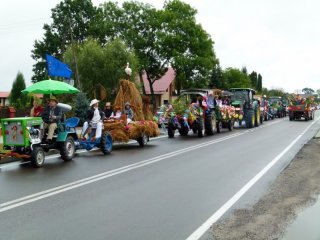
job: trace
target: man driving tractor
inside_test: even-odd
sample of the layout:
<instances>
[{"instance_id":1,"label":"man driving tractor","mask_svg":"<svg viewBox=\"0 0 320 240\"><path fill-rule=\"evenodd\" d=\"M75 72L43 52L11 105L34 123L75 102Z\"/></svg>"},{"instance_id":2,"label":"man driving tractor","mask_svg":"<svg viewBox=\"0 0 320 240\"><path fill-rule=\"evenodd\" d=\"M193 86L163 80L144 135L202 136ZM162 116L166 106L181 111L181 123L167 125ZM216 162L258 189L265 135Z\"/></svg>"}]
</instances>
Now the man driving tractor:
<instances>
[{"instance_id":1,"label":"man driving tractor","mask_svg":"<svg viewBox=\"0 0 320 240\"><path fill-rule=\"evenodd\" d=\"M48 130L48 134L46 140L47 143L52 143L52 140L54 132L58 125L58 124L61 120L62 116L62 112L61 108L57 106L58 102L58 101L55 96L51 96L49 100L49 103L44 110L41 116L45 124L44 126L46 130L47 128Z\"/></svg>"}]
</instances>

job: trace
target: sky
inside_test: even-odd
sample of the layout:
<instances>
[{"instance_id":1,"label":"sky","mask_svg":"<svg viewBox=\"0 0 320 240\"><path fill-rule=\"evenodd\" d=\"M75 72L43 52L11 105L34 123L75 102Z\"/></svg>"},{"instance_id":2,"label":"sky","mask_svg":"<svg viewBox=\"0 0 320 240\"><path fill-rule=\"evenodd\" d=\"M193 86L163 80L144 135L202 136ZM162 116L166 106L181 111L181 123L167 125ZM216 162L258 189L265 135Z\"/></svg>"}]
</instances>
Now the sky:
<instances>
[{"instance_id":1,"label":"sky","mask_svg":"<svg viewBox=\"0 0 320 240\"><path fill-rule=\"evenodd\" d=\"M214 49L222 68L233 67L240 69L245 66L249 73L255 71L261 74L263 78L263 87L272 88L282 88L286 91L293 92L308 87L315 90L320 89L320 70L319 66L320 48L320 0L241 0L182 0L198 10L196 17L197 21L210 35L214 42ZM24 1L13 0L9 1L1 1L0 8L0 91L10 91L14 80L19 70L24 75L27 86L31 85L32 67L35 62L31 57L34 41L42 39L44 32L42 28L45 23L51 23L51 9L58 4L61 0L32 0ZM139 2L147 2L158 8L162 8L165 0L143 0ZM92 0L94 5L99 5L104 0ZM119 4L124 1L118 0Z\"/></svg>"}]
</instances>

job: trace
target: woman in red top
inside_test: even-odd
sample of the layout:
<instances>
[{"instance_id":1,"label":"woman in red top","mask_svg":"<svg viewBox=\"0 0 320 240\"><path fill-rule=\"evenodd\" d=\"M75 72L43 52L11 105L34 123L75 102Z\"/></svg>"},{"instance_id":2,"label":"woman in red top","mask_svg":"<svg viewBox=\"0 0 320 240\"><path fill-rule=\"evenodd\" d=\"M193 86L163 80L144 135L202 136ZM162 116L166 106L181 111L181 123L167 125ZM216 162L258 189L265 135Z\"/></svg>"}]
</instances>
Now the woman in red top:
<instances>
[{"instance_id":1,"label":"woman in red top","mask_svg":"<svg viewBox=\"0 0 320 240\"><path fill-rule=\"evenodd\" d=\"M43 112L43 108L40 104L39 106L40 101L39 99L35 99L33 102L33 107L30 112L30 117L40 117L42 112Z\"/></svg>"}]
</instances>

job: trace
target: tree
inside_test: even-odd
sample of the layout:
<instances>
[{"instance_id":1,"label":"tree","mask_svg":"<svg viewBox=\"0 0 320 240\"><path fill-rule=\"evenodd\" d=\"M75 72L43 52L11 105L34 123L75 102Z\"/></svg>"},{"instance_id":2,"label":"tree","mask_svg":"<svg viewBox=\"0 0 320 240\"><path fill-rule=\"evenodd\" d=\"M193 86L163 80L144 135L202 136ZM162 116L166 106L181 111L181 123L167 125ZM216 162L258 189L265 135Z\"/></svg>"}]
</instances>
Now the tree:
<instances>
[{"instance_id":1,"label":"tree","mask_svg":"<svg viewBox=\"0 0 320 240\"><path fill-rule=\"evenodd\" d=\"M261 74L258 74L257 84L256 89L259 93L260 92L262 91L262 78Z\"/></svg>"},{"instance_id":2,"label":"tree","mask_svg":"<svg viewBox=\"0 0 320 240\"><path fill-rule=\"evenodd\" d=\"M246 66L243 66L241 70L245 75L248 75L248 72Z\"/></svg>"},{"instance_id":3,"label":"tree","mask_svg":"<svg viewBox=\"0 0 320 240\"><path fill-rule=\"evenodd\" d=\"M306 87L302 89L302 92L305 94L313 94L315 91L311 88Z\"/></svg>"},{"instance_id":4,"label":"tree","mask_svg":"<svg viewBox=\"0 0 320 240\"><path fill-rule=\"evenodd\" d=\"M47 78L47 73L46 69L45 56L46 53L53 55L61 60L63 54L70 43L82 43L90 36L96 34L95 30L97 25L93 21L97 20L97 8L93 6L91 0L63 0L56 7L52 9L52 13L51 17L53 21L51 24L44 24L43 28L45 32L42 40L36 40L34 44L34 48L32 51L32 58L37 62L33 67L34 74L32 78L33 83Z\"/></svg>"},{"instance_id":5,"label":"tree","mask_svg":"<svg viewBox=\"0 0 320 240\"><path fill-rule=\"evenodd\" d=\"M211 78L210 80L209 87L212 88L217 88L221 89L225 88L224 86L223 73L221 67L219 63L219 61L217 61L217 64L215 64L212 70Z\"/></svg>"},{"instance_id":6,"label":"tree","mask_svg":"<svg viewBox=\"0 0 320 240\"><path fill-rule=\"evenodd\" d=\"M10 94L9 98L10 104L11 104L17 108L20 108L26 106L27 102L27 96L20 92L26 88L25 80L23 74L20 72L19 71L12 85L11 93Z\"/></svg>"},{"instance_id":7,"label":"tree","mask_svg":"<svg viewBox=\"0 0 320 240\"><path fill-rule=\"evenodd\" d=\"M195 19L196 10L189 5L176 0L165 3L164 9L158 10L148 4L136 2L124 2L121 9L109 3L105 3L103 13L113 16L118 16L118 18L110 18L117 20L119 33L114 33L121 37L135 52L139 59L140 63L139 73L140 77L145 73L149 84L153 102L155 107L155 100L153 86L154 83L163 76L169 66L172 66L176 71L176 85L180 90L182 87L199 86L207 86L211 69L214 64L215 58L213 50L212 41L208 34L204 31L200 25L196 24ZM112 22L110 26L116 26ZM106 14L105 18L110 20Z\"/></svg>"},{"instance_id":8,"label":"tree","mask_svg":"<svg viewBox=\"0 0 320 240\"><path fill-rule=\"evenodd\" d=\"M204 30L200 24L197 24L195 18L197 11L187 4L178 0L173 0L165 3L163 11L160 12L161 16L161 29L159 36L162 41L161 44L161 50L164 56L164 60L168 61L176 70L176 80L178 84L178 93L181 88L199 87L208 87L210 77L212 72L212 66L218 63L213 48L213 42L208 33Z\"/></svg>"},{"instance_id":9,"label":"tree","mask_svg":"<svg viewBox=\"0 0 320 240\"><path fill-rule=\"evenodd\" d=\"M86 118L86 114L89 107L89 102L85 93L80 92L80 93L77 94L75 100L74 100L75 112L75 116L79 118L80 120L80 125L81 123L82 125Z\"/></svg>"},{"instance_id":10,"label":"tree","mask_svg":"<svg viewBox=\"0 0 320 240\"><path fill-rule=\"evenodd\" d=\"M124 69L128 61L131 67L134 71L134 73L131 80L134 80L135 75L137 72L138 60L135 56L122 41L118 40L111 41L102 47L99 42L90 38L89 40L80 45L74 46L70 45L65 54L66 62L70 63L71 68L75 67L72 61L73 49L76 48L78 59L79 72L81 76L83 91L89 94L90 97L94 97L92 93L101 88L101 84L108 92L107 96L109 96L117 89L118 85L119 79L124 79L126 76Z\"/></svg>"},{"instance_id":11,"label":"tree","mask_svg":"<svg viewBox=\"0 0 320 240\"><path fill-rule=\"evenodd\" d=\"M251 87L255 89L256 89L258 81L258 76L257 72L253 71L249 74L249 76L251 83Z\"/></svg>"},{"instance_id":12,"label":"tree","mask_svg":"<svg viewBox=\"0 0 320 240\"><path fill-rule=\"evenodd\" d=\"M251 85L249 77L240 70L235 68L227 68L227 69L223 71L223 79L225 80L226 84L225 88L250 88Z\"/></svg>"}]
</instances>

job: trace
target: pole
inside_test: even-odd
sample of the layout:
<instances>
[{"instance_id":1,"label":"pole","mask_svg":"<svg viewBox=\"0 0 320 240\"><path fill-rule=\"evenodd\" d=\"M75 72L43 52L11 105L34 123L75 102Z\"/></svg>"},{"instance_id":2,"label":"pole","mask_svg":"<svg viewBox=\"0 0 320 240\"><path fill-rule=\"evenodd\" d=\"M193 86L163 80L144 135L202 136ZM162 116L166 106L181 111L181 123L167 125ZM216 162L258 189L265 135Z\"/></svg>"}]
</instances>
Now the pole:
<instances>
[{"instance_id":1,"label":"pole","mask_svg":"<svg viewBox=\"0 0 320 240\"><path fill-rule=\"evenodd\" d=\"M78 68L77 59L74 47L74 41L73 37L71 21L70 22L70 29L71 41L72 49L73 59L75 66L76 75L76 79L78 87L80 90L81 91L82 89L80 81L79 73Z\"/></svg>"}]
</instances>

